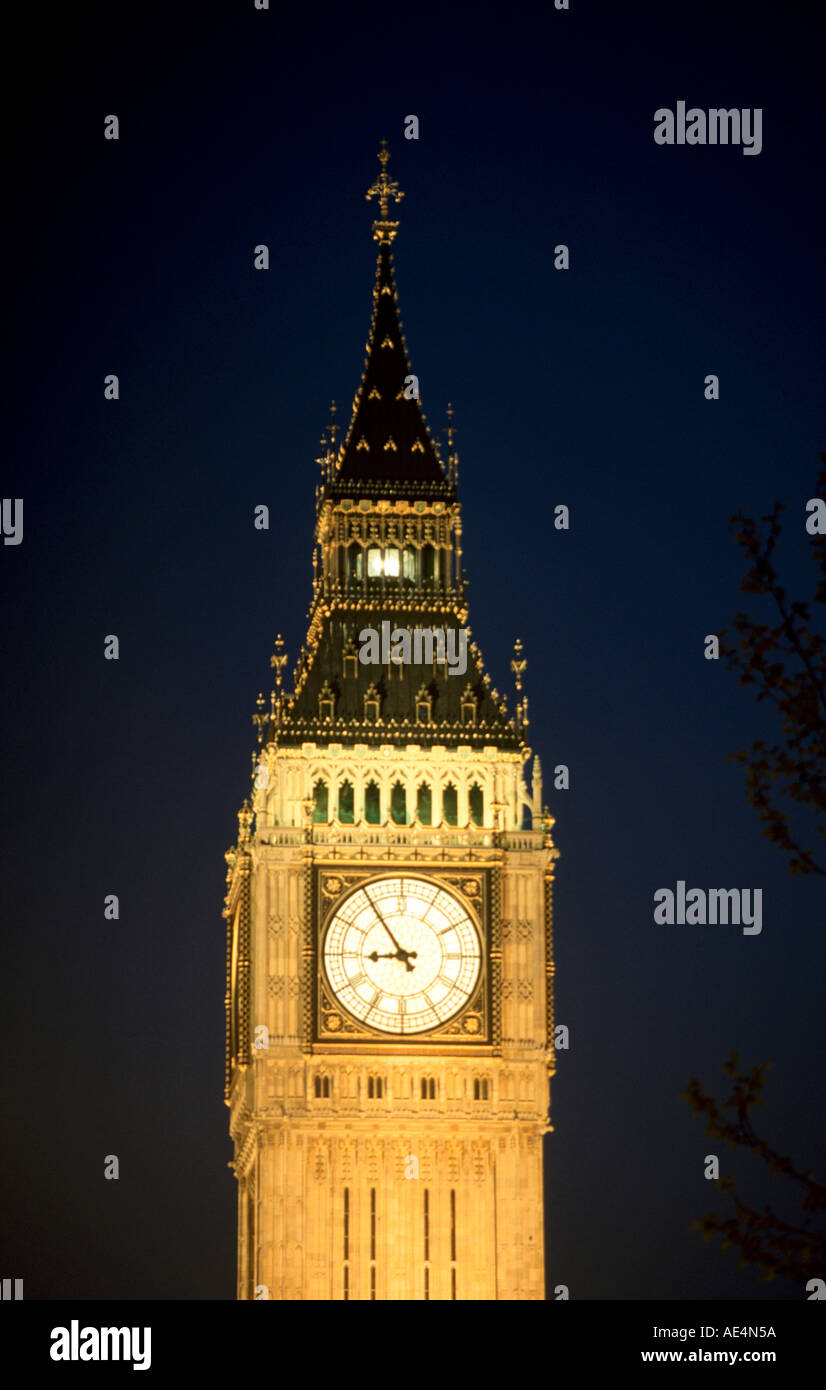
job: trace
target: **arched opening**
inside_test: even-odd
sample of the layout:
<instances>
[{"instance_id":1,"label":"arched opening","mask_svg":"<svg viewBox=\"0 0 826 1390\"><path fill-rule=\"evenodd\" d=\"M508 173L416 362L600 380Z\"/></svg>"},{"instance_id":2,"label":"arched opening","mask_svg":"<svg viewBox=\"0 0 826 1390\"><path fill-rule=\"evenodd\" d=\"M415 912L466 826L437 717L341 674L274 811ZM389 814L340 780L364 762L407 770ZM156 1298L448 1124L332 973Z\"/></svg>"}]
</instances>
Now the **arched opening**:
<instances>
[{"instance_id":1,"label":"arched opening","mask_svg":"<svg viewBox=\"0 0 826 1390\"><path fill-rule=\"evenodd\" d=\"M349 580L360 581L363 576L363 554L361 546L356 542L352 542L348 549L347 556L347 576Z\"/></svg>"},{"instance_id":2,"label":"arched opening","mask_svg":"<svg viewBox=\"0 0 826 1390\"><path fill-rule=\"evenodd\" d=\"M417 794L417 818L422 825L431 825L432 813L432 796L430 787L427 783L423 783L418 787Z\"/></svg>"},{"instance_id":3,"label":"arched opening","mask_svg":"<svg viewBox=\"0 0 826 1390\"><path fill-rule=\"evenodd\" d=\"M371 780L365 789L365 820L371 824L379 824L381 819L380 792L379 788L376 782Z\"/></svg>"},{"instance_id":4,"label":"arched opening","mask_svg":"<svg viewBox=\"0 0 826 1390\"><path fill-rule=\"evenodd\" d=\"M469 815L471 824L478 826L482 825L484 821L484 798L483 791L475 782L470 789L469 794Z\"/></svg>"},{"instance_id":5,"label":"arched opening","mask_svg":"<svg viewBox=\"0 0 826 1390\"><path fill-rule=\"evenodd\" d=\"M401 825L405 825L407 821L406 796L406 790L403 784L399 780L392 786L391 797L391 818L395 824Z\"/></svg>"},{"instance_id":6,"label":"arched opening","mask_svg":"<svg viewBox=\"0 0 826 1390\"><path fill-rule=\"evenodd\" d=\"M338 796L338 820L344 824L354 824L354 792L353 785L348 779L340 784Z\"/></svg>"},{"instance_id":7,"label":"arched opening","mask_svg":"<svg viewBox=\"0 0 826 1390\"><path fill-rule=\"evenodd\" d=\"M312 817L313 823L322 823L326 824L328 819L328 788L326 782L320 779L315 784L313 791L313 799L314 803Z\"/></svg>"},{"instance_id":8,"label":"arched opening","mask_svg":"<svg viewBox=\"0 0 826 1390\"><path fill-rule=\"evenodd\" d=\"M443 811L443 819L446 824L453 826L457 825L458 815L458 804L457 789L452 783L448 783L444 788L442 797Z\"/></svg>"},{"instance_id":9,"label":"arched opening","mask_svg":"<svg viewBox=\"0 0 826 1390\"><path fill-rule=\"evenodd\" d=\"M434 584L438 578L438 560L437 553L434 547L428 543L422 549L422 579L425 584Z\"/></svg>"}]
</instances>

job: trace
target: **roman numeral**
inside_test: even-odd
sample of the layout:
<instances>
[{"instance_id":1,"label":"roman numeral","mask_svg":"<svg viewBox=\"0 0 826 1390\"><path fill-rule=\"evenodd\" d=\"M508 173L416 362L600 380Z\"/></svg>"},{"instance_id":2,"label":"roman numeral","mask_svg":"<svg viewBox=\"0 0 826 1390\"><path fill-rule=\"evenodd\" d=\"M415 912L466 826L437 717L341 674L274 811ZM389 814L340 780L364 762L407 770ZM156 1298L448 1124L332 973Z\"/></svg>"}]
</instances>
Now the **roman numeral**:
<instances>
[{"instance_id":1,"label":"roman numeral","mask_svg":"<svg viewBox=\"0 0 826 1390\"><path fill-rule=\"evenodd\" d=\"M362 972L358 972L357 974L351 977L349 982L352 988L356 989L367 980L367 976Z\"/></svg>"}]
</instances>

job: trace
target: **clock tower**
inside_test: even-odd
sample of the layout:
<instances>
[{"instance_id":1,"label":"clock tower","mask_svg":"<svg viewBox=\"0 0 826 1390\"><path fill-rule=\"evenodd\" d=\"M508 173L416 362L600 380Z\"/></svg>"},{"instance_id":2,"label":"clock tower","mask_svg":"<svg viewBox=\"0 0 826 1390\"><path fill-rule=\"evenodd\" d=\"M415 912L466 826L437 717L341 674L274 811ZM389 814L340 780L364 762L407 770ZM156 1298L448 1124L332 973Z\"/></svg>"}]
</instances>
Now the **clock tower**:
<instances>
[{"instance_id":1,"label":"clock tower","mask_svg":"<svg viewBox=\"0 0 826 1390\"><path fill-rule=\"evenodd\" d=\"M379 202L373 228L378 254L367 359L345 438L331 425L320 464L308 633L290 681L280 636L271 659L275 684L268 701L258 698L252 792L239 814L239 835L227 858L226 1089L238 1192L237 1298L288 1300L542 1300L544 1296L542 1136L548 1131L549 1075L553 1075L552 818L543 808L539 758L527 787L528 721L521 642L515 645L516 706L512 715L492 685L468 626L456 455L449 411L445 458L428 432L401 328L391 249L398 227L389 207L403 196L387 169L389 155L382 141L379 175L366 196Z\"/></svg>"}]
</instances>

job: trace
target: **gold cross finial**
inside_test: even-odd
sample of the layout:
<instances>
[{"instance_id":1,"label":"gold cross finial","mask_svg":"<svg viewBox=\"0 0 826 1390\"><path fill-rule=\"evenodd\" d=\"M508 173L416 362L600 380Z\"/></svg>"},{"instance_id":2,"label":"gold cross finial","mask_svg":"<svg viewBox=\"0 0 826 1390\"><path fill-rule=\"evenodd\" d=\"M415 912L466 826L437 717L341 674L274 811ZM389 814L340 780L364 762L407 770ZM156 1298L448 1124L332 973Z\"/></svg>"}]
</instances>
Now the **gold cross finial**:
<instances>
[{"instance_id":1,"label":"gold cross finial","mask_svg":"<svg viewBox=\"0 0 826 1390\"><path fill-rule=\"evenodd\" d=\"M366 194L366 201L377 196L381 215L380 220L374 221L372 225L374 239L380 242L390 244L398 231L398 222L388 221L389 205L391 198L398 204L404 196L396 181L388 177L387 166L390 157L386 139L382 139L378 158L381 164L381 172Z\"/></svg>"},{"instance_id":2,"label":"gold cross finial","mask_svg":"<svg viewBox=\"0 0 826 1390\"><path fill-rule=\"evenodd\" d=\"M515 676L515 683L517 692L521 692L522 688L522 677L526 669L527 661L522 655L523 647L521 639L517 638L514 644L514 658L511 662L511 668Z\"/></svg>"},{"instance_id":3,"label":"gold cross finial","mask_svg":"<svg viewBox=\"0 0 826 1390\"><path fill-rule=\"evenodd\" d=\"M279 691L281 687L283 668L286 664L287 660L286 654L283 650L283 640L281 634L278 634L275 645L275 650L270 659L270 666L276 671L276 684Z\"/></svg>"}]
</instances>

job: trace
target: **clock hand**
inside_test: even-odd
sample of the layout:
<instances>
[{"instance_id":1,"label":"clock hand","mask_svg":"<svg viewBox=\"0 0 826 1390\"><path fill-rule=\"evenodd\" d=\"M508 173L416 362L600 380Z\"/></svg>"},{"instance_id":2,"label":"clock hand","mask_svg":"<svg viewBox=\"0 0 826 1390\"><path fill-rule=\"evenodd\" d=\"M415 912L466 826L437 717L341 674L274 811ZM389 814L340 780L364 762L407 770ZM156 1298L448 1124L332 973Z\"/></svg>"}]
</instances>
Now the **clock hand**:
<instances>
[{"instance_id":1,"label":"clock hand","mask_svg":"<svg viewBox=\"0 0 826 1390\"><path fill-rule=\"evenodd\" d=\"M365 896L373 909L378 919L390 937L397 951L402 952L402 948L388 925L379 909L365 890Z\"/></svg>"},{"instance_id":2,"label":"clock hand","mask_svg":"<svg viewBox=\"0 0 826 1390\"><path fill-rule=\"evenodd\" d=\"M379 953L375 951L371 952L366 958L374 962L380 959L405 959L418 957L416 951L409 952L401 949L391 953ZM408 965L408 969L415 968Z\"/></svg>"}]
</instances>

